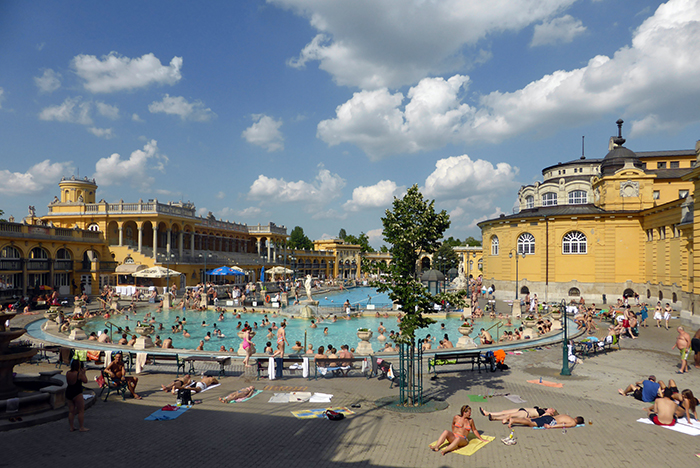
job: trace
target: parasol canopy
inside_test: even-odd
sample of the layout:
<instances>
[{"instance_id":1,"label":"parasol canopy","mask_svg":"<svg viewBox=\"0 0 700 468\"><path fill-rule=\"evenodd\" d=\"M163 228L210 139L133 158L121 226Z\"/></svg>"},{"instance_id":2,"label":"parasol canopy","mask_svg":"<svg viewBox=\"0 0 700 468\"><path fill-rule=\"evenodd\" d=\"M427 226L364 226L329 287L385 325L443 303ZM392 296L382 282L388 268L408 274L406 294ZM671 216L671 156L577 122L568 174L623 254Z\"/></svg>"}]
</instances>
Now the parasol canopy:
<instances>
[{"instance_id":1,"label":"parasol canopy","mask_svg":"<svg viewBox=\"0 0 700 468\"><path fill-rule=\"evenodd\" d=\"M153 278L163 278L176 277L181 275L181 273L177 271L159 266L154 266L156 267L149 268L132 273L132 277Z\"/></svg>"}]
</instances>

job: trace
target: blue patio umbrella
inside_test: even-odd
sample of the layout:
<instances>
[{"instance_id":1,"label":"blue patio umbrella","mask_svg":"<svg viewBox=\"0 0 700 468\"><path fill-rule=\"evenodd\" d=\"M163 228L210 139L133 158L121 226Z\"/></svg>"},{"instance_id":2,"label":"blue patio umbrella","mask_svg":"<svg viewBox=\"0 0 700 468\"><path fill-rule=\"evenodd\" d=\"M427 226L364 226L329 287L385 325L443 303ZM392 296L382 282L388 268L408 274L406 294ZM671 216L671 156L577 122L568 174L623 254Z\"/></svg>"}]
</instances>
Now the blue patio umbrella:
<instances>
[{"instance_id":1,"label":"blue patio umbrella","mask_svg":"<svg viewBox=\"0 0 700 468\"><path fill-rule=\"evenodd\" d=\"M266 267L262 266L260 274L260 282L265 282L265 268Z\"/></svg>"},{"instance_id":2,"label":"blue patio umbrella","mask_svg":"<svg viewBox=\"0 0 700 468\"><path fill-rule=\"evenodd\" d=\"M236 270L226 266L223 266L216 268L207 272L207 275L222 276L243 276L244 274L243 272Z\"/></svg>"}]
</instances>

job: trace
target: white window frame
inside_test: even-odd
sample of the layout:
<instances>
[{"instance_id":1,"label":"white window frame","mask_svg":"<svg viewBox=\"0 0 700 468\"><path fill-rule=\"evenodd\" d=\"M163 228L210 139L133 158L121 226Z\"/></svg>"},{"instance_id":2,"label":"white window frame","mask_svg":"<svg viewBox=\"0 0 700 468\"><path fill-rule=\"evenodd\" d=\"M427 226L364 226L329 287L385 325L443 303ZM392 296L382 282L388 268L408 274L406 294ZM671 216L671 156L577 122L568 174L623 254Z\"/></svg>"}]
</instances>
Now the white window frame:
<instances>
[{"instance_id":1,"label":"white window frame","mask_svg":"<svg viewBox=\"0 0 700 468\"><path fill-rule=\"evenodd\" d=\"M491 255L494 256L498 256L499 254L499 240L497 236L492 236L491 241Z\"/></svg>"},{"instance_id":2,"label":"white window frame","mask_svg":"<svg viewBox=\"0 0 700 468\"><path fill-rule=\"evenodd\" d=\"M518 238L517 243L517 250L518 254L531 255L535 253L535 237L530 233L526 232L521 234Z\"/></svg>"},{"instance_id":3,"label":"white window frame","mask_svg":"<svg viewBox=\"0 0 700 468\"><path fill-rule=\"evenodd\" d=\"M568 195L569 204L575 204L573 205L582 204L588 204L587 197L587 192L584 190L572 190Z\"/></svg>"},{"instance_id":4,"label":"white window frame","mask_svg":"<svg viewBox=\"0 0 700 468\"><path fill-rule=\"evenodd\" d=\"M557 206L558 202L557 197L557 193L555 192L547 192L543 194L542 195L542 206Z\"/></svg>"},{"instance_id":5,"label":"white window frame","mask_svg":"<svg viewBox=\"0 0 700 468\"><path fill-rule=\"evenodd\" d=\"M587 238L581 231L570 231L563 236L562 241L562 253L565 255L582 255L587 254Z\"/></svg>"}]
</instances>

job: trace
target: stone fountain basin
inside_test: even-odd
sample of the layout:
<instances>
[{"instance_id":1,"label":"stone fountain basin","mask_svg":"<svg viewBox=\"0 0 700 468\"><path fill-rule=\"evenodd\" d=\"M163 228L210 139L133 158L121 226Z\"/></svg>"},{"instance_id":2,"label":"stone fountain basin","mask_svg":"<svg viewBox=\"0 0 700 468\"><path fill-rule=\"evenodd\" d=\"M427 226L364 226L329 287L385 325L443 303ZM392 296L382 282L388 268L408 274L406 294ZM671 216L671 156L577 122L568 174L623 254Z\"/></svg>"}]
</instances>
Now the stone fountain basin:
<instances>
[{"instance_id":1,"label":"stone fountain basin","mask_svg":"<svg viewBox=\"0 0 700 468\"><path fill-rule=\"evenodd\" d=\"M35 355L39 350L31 347L17 346L13 346L3 352L5 353L0 355L0 367L14 366L25 362Z\"/></svg>"},{"instance_id":2,"label":"stone fountain basin","mask_svg":"<svg viewBox=\"0 0 700 468\"><path fill-rule=\"evenodd\" d=\"M0 343L7 342L14 340L18 338L26 333L26 328L11 328L8 330L0 331Z\"/></svg>"}]
</instances>

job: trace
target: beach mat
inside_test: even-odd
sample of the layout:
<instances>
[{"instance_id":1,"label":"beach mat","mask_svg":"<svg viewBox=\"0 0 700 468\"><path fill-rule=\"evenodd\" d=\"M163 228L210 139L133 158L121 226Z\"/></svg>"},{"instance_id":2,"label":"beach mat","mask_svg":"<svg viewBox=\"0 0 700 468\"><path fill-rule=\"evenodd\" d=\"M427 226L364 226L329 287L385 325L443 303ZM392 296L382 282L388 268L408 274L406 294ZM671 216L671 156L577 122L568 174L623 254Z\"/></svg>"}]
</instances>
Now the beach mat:
<instances>
[{"instance_id":1,"label":"beach mat","mask_svg":"<svg viewBox=\"0 0 700 468\"><path fill-rule=\"evenodd\" d=\"M329 409L336 412L341 413L348 416L356 413L346 407L334 407L332 408L325 408L306 410L296 411L292 411L292 413L296 418L303 419L308 419L325 418L325 411Z\"/></svg>"},{"instance_id":2,"label":"beach mat","mask_svg":"<svg viewBox=\"0 0 700 468\"><path fill-rule=\"evenodd\" d=\"M150 421L161 421L172 420L177 418L191 407L187 406L175 407L177 408L174 410L169 410L171 411L161 409L156 411L147 417L146 416L145 420Z\"/></svg>"},{"instance_id":3,"label":"beach mat","mask_svg":"<svg viewBox=\"0 0 700 468\"><path fill-rule=\"evenodd\" d=\"M236 400L232 400L228 402L230 403L241 403L249 400L261 393L262 393L262 390L256 390L253 394L248 397L242 399Z\"/></svg>"},{"instance_id":4,"label":"beach mat","mask_svg":"<svg viewBox=\"0 0 700 468\"><path fill-rule=\"evenodd\" d=\"M696 421L692 421L688 422L687 418L680 418L674 426L658 426L678 432L693 436L697 436L700 435L700 422ZM641 418L636 421L638 422L651 425L655 425L652 421L647 418Z\"/></svg>"},{"instance_id":5,"label":"beach mat","mask_svg":"<svg viewBox=\"0 0 700 468\"><path fill-rule=\"evenodd\" d=\"M527 382L529 383L541 385L554 388L563 388L563 384L562 383L558 383L546 381L534 380L528 380Z\"/></svg>"},{"instance_id":6,"label":"beach mat","mask_svg":"<svg viewBox=\"0 0 700 468\"><path fill-rule=\"evenodd\" d=\"M483 402L488 401L487 397L485 397L481 395L468 395L470 402Z\"/></svg>"},{"instance_id":7,"label":"beach mat","mask_svg":"<svg viewBox=\"0 0 700 468\"><path fill-rule=\"evenodd\" d=\"M477 438L474 434L470 433L468 436L469 443L465 446L458 449L449 453L456 453L461 455L470 456L496 438L492 436L482 435L482 436L487 442L483 442ZM442 448L448 444L447 440L446 442L442 444L440 448ZM434 444L438 441L434 441L433 444Z\"/></svg>"},{"instance_id":8,"label":"beach mat","mask_svg":"<svg viewBox=\"0 0 700 468\"><path fill-rule=\"evenodd\" d=\"M505 395L505 399L506 398L512 402L515 403L524 403L527 401L523 399L518 395L512 394L510 395Z\"/></svg>"}]
</instances>

